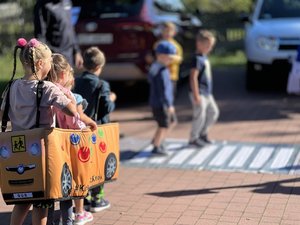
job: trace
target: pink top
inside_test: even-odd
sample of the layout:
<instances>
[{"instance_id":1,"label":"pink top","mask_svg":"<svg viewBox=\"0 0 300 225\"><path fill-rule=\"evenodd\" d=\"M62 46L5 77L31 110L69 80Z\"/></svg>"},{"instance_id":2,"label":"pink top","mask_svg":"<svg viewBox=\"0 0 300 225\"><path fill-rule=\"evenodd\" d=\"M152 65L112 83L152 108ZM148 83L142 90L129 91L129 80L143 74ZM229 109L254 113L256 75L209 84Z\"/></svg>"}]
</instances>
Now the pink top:
<instances>
[{"instance_id":1,"label":"pink top","mask_svg":"<svg viewBox=\"0 0 300 225\"><path fill-rule=\"evenodd\" d=\"M24 130L34 127L36 120L36 113L37 111L36 106L36 102L37 80L27 80L19 79L14 81L11 87L10 92L10 102L9 115L11 122L13 131ZM48 81L44 81L43 88L43 94L41 99L40 108L40 127L55 127L55 116L53 112L53 108L55 108L59 111L66 107L71 101L64 94L56 85ZM5 101L4 100L1 107L2 111L4 109Z\"/></svg>"},{"instance_id":2,"label":"pink top","mask_svg":"<svg viewBox=\"0 0 300 225\"><path fill-rule=\"evenodd\" d=\"M80 120L72 116L69 116L65 114L61 111L56 109L54 109L56 114L57 122L57 123L60 128L69 129L82 129L86 128L86 125ZM75 98L72 92L68 89L64 87L57 83L54 84L64 93L69 94L73 97L74 102L76 102Z\"/></svg>"}]
</instances>

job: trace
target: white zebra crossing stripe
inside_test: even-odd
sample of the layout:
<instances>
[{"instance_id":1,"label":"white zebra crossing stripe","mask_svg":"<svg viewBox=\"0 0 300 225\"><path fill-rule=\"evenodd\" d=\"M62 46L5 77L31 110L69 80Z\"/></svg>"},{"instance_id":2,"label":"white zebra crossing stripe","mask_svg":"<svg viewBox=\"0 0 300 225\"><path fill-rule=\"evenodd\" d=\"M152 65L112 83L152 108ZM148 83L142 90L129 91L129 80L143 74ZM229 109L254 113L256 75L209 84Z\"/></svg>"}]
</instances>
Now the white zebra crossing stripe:
<instances>
[{"instance_id":1,"label":"white zebra crossing stripe","mask_svg":"<svg viewBox=\"0 0 300 225\"><path fill-rule=\"evenodd\" d=\"M170 144L169 144L166 149L168 150L168 156L160 157L162 156L158 157L154 157L148 161L152 164L161 164L165 162L168 158L175 154L175 152L182 148L186 144L184 143L177 143L173 144L174 143Z\"/></svg>"},{"instance_id":2,"label":"white zebra crossing stripe","mask_svg":"<svg viewBox=\"0 0 300 225\"><path fill-rule=\"evenodd\" d=\"M151 144L150 146L149 146L145 149L137 154L134 158L130 160L133 163L141 163L145 162L148 158L149 157L151 156L151 151L153 147Z\"/></svg>"},{"instance_id":3,"label":"white zebra crossing stripe","mask_svg":"<svg viewBox=\"0 0 300 225\"><path fill-rule=\"evenodd\" d=\"M258 169L262 168L262 167L266 162L269 158L273 152L274 151L274 147L263 147L259 149L258 153L249 166L249 168L254 169Z\"/></svg>"},{"instance_id":4,"label":"white zebra crossing stripe","mask_svg":"<svg viewBox=\"0 0 300 225\"><path fill-rule=\"evenodd\" d=\"M189 148L182 150L175 155L175 156L167 163L171 165L182 164L193 152L194 154L195 149Z\"/></svg>"},{"instance_id":5,"label":"white zebra crossing stripe","mask_svg":"<svg viewBox=\"0 0 300 225\"><path fill-rule=\"evenodd\" d=\"M180 141L176 140L166 141L166 147L168 155L164 156L160 156L152 155L151 151L153 146L149 145L141 151L122 161L122 155L121 158L121 162L128 165L154 167L170 167L190 169L207 169L233 171L278 173L291 174L300 174L300 146L293 145L295 146L286 145L246 143L231 142L227 143L223 142L217 142L214 144L199 148L188 145L186 141Z\"/></svg>"},{"instance_id":6,"label":"white zebra crossing stripe","mask_svg":"<svg viewBox=\"0 0 300 225\"><path fill-rule=\"evenodd\" d=\"M211 146L206 146L200 150L199 151L187 164L190 165L196 165L196 166L200 165L210 156L215 152L218 147L217 145L209 145Z\"/></svg>"},{"instance_id":7,"label":"white zebra crossing stripe","mask_svg":"<svg viewBox=\"0 0 300 225\"><path fill-rule=\"evenodd\" d=\"M249 156L254 152L255 148L254 146L242 146L244 147L240 148L238 152L230 162L229 165L229 167L233 167L238 168L243 167L243 166L248 159Z\"/></svg>"},{"instance_id":8,"label":"white zebra crossing stripe","mask_svg":"<svg viewBox=\"0 0 300 225\"><path fill-rule=\"evenodd\" d=\"M209 164L209 166L215 166L215 167L223 165L225 162L231 155L235 150L236 148L236 146L227 146L223 147L220 151L212 160Z\"/></svg>"},{"instance_id":9,"label":"white zebra crossing stripe","mask_svg":"<svg viewBox=\"0 0 300 225\"><path fill-rule=\"evenodd\" d=\"M168 156L164 156L154 157L149 160L149 163L152 164L161 164L165 162L168 158L168 157L172 157L170 156L174 155L175 152L170 152L169 151Z\"/></svg>"},{"instance_id":10,"label":"white zebra crossing stripe","mask_svg":"<svg viewBox=\"0 0 300 225\"><path fill-rule=\"evenodd\" d=\"M300 151L297 155L295 160L291 167L291 169L289 173L290 174L299 174L300 172Z\"/></svg>"},{"instance_id":11,"label":"white zebra crossing stripe","mask_svg":"<svg viewBox=\"0 0 300 225\"><path fill-rule=\"evenodd\" d=\"M293 153L294 149L295 148L281 148L279 152L277 154L270 167L273 169L277 169L282 168L286 166L289 160Z\"/></svg>"}]
</instances>

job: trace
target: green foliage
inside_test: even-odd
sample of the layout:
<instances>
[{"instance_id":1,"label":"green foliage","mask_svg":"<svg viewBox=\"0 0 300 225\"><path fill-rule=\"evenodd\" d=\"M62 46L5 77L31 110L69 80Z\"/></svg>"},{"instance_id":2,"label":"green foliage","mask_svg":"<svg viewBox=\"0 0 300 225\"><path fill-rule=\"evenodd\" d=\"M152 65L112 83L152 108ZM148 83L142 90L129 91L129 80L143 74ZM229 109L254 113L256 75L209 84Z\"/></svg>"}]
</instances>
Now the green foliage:
<instances>
[{"instance_id":1,"label":"green foliage","mask_svg":"<svg viewBox=\"0 0 300 225\"><path fill-rule=\"evenodd\" d=\"M219 67L225 67L240 66L244 66L246 63L246 58L244 52L240 50L237 50L239 51L223 54L213 54L209 57L212 65L214 68Z\"/></svg>"},{"instance_id":2,"label":"green foliage","mask_svg":"<svg viewBox=\"0 0 300 225\"><path fill-rule=\"evenodd\" d=\"M205 12L212 13L233 12L249 12L253 3L253 0L183 0L189 9L198 9L200 12L205 13Z\"/></svg>"},{"instance_id":3,"label":"green foliage","mask_svg":"<svg viewBox=\"0 0 300 225\"><path fill-rule=\"evenodd\" d=\"M0 55L0 66L1 70L0 77L0 94L4 91L5 87L8 83L8 82L11 78L13 69L13 50L10 51L12 52L9 52L3 55ZM20 62L18 58L17 61L17 68L15 76L15 78L19 78L23 76L23 70Z\"/></svg>"}]
</instances>

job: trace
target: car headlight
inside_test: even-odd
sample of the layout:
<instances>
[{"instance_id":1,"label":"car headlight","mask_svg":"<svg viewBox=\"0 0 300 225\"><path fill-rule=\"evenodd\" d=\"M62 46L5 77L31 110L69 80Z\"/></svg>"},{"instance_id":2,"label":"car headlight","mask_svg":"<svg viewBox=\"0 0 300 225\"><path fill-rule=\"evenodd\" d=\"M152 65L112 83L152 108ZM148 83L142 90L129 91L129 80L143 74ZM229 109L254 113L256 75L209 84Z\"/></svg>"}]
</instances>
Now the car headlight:
<instances>
[{"instance_id":1,"label":"car headlight","mask_svg":"<svg viewBox=\"0 0 300 225\"><path fill-rule=\"evenodd\" d=\"M259 48L266 50L272 51L273 50L277 50L278 48L279 42L278 44L278 39L274 37L259 37L257 40L257 44Z\"/></svg>"}]
</instances>

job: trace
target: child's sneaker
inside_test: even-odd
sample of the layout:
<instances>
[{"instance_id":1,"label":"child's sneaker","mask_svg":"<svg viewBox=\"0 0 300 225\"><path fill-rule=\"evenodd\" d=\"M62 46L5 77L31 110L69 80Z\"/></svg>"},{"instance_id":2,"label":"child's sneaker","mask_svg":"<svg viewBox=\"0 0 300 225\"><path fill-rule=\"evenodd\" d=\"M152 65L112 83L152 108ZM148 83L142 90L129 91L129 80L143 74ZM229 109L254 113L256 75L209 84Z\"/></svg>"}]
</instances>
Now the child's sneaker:
<instances>
[{"instance_id":1,"label":"child's sneaker","mask_svg":"<svg viewBox=\"0 0 300 225\"><path fill-rule=\"evenodd\" d=\"M80 213L76 214L75 213L74 225L83 225L93 220L93 215L89 212L83 211L85 212L78 214Z\"/></svg>"},{"instance_id":2,"label":"child's sneaker","mask_svg":"<svg viewBox=\"0 0 300 225\"><path fill-rule=\"evenodd\" d=\"M96 201L92 201L90 207L90 212L97 213L95 212L99 212L106 209L110 207L110 205L109 201L105 200L104 198L100 198L100 199Z\"/></svg>"}]
</instances>

